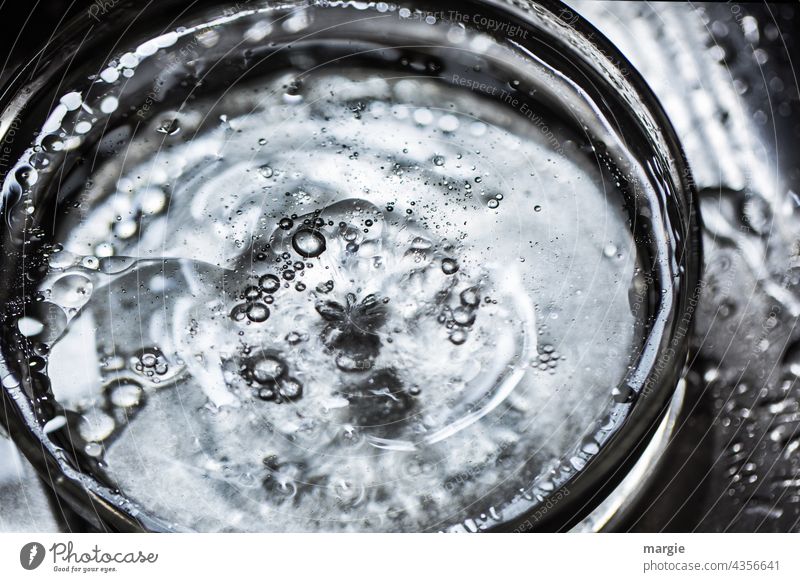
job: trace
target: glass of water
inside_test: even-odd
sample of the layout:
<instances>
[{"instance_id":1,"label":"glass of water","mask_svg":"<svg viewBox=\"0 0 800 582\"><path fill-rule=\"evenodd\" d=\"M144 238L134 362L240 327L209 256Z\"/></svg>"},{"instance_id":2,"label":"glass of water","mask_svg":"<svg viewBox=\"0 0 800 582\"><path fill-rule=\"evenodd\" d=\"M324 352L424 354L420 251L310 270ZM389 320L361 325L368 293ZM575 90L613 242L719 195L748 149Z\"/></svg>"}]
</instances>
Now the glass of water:
<instances>
[{"instance_id":1,"label":"glass of water","mask_svg":"<svg viewBox=\"0 0 800 582\"><path fill-rule=\"evenodd\" d=\"M700 290L698 221L691 179L673 131L648 88L616 49L560 2L337 2L159 3L158 10L124 2L76 19L42 60L24 65L1 103L8 159L2 190L2 382L9 434L56 490L96 527L124 531L401 531L558 530L571 528L603 500L637 459L664 414L685 363L693 309Z\"/></svg>"}]
</instances>

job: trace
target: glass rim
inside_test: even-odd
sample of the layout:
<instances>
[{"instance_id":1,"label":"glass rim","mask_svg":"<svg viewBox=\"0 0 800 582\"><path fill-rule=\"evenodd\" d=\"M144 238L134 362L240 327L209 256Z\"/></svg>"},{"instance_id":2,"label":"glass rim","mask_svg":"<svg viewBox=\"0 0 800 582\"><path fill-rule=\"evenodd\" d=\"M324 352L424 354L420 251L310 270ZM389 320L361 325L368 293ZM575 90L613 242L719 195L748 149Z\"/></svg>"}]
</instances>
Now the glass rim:
<instances>
[{"instance_id":1,"label":"glass rim","mask_svg":"<svg viewBox=\"0 0 800 582\"><path fill-rule=\"evenodd\" d=\"M660 303L657 311L663 325L658 333L651 329L644 343L651 346L651 356L639 358L634 375L638 380L637 397L621 426L596 455L563 487L569 491L551 509L532 520L534 510L516 516L490 529L501 531L566 531L583 519L619 483L644 450L664 414L688 358L692 316L702 284L700 274L702 260L699 207L689 167L676 133L657 98L624 55L591 24L559 0L474 0L458 3L408 0L396 4L414 6L431 4L439 10L451 4L463 11L466 4L489 8L546 40L556 50L564 52L581 70L609 88L630 127L655 140L662 178L671 184L674 196L664 196L665 212L678 235L671 255L662 258L674 261L678 271L669 285L674 297L668 306ZM47 437L34 412L32 404L21 389L3 386L4 419L10 436L43 477L87 519L99 528L123 531L174 530L164 520L141 510L137 504L86 474L70 466ZM41 89L42 77L60 68L64 63L49 63L43 73L26 82L25 70L35 70L38 57L21 65L16 75L8 77L0 95L1 120L15 119L25 108L23 93L26 88ZM87 32L87 17L77 16L63 28L65 38L79 38ZM265 5L325 7L331 3L300 0L293 2L261 2ZM0 376L5 376L12 370L4 344L0 350ZM133 2L123 1L119 8Z\"/></svg>"}]
</instances>

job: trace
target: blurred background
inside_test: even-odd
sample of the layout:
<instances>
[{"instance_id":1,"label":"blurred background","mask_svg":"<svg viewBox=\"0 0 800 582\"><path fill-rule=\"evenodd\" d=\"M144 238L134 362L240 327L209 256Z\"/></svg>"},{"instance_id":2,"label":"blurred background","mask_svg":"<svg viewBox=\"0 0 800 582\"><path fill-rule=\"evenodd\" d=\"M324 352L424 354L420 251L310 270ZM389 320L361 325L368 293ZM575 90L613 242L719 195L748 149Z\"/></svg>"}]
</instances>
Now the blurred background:
<instances>
[{"instance_id":1,"label":"blurred background","mask_svg":"<svg viewBox=\"0 0 800 582\"><path fill-rule=\"evenodd\" d=\"M800 327L800 168L797 145L800 140L800 102L798 95L800 4L794 3L620 2L572 0L562 18L580 13L606 35L644 76L666 110L684 146L699 190L704 223L705 289L697 314L694 350L687 377L687 391L660 462L650 469L635 497L610 523L618 531L800 532ZM0 429L0 531L83 531L88 527L52 494L47 476L37 476ZM4 60L0 80L3 84L14 75L16 64L36 58L37 51L66 20L105 3L98 1L38 1L23 7L7 1L0 3L0 14L7 30L0 40Z\"/></svg>"}]
</instances>

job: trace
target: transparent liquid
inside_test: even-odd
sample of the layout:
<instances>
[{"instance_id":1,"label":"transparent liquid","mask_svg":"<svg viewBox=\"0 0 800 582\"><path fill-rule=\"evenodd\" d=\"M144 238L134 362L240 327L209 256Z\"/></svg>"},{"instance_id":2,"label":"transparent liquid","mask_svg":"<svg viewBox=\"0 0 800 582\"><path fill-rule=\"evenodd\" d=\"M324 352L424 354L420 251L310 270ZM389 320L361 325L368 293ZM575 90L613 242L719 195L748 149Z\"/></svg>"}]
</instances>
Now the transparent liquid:
<instances>
[{"instance_id":1,"label":"transparent liquid","mask_svg":"<svg viewBox=\"0 0 800 582\"><path fill-rule=\"evenodd\" d=\"M626 402L617 389L640 349L643 316L635 300L639 263L622 196L601 172L590 148L563 134L547 135L519 115L474 92L415 75L330 67L297 80L300 70L282 71L158 113L117 138L123 146L94 171L79 200L59 216L58 245L51 253L35 311L17 321L22 334L47 346L46 368L55 398L64 407L71 440L121 492L177 529L267 531L476 529L501 520L510 503L543 501L565 474L578 472L603 443L586 436L611 427L607 416L614 402Z\"/></svg>"}]
</instances>

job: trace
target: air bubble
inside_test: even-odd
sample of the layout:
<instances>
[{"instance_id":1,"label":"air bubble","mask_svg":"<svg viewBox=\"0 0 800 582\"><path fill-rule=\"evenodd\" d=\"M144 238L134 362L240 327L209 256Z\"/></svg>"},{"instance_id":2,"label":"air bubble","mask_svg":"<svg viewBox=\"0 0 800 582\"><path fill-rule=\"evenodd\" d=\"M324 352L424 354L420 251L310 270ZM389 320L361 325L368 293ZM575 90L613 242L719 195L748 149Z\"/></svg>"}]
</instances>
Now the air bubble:
<instances>
[{"instance_id":1,"label":"air bubble","mask_svg":"<svg viewBox=\"0 0 800 582\"><path fill-rule=\"evenodd\" d=\"M326 238L318 231L306 229L299 229L292 238L292 243L294 250L304 258L315 258L322 254L326 249Z\"/></svg>"},{"instance_id":2,"label":"air bubble","mask_svg":"<svg viewBox=\"0 0 800 582\"><path fill-rule=\"evenodd\" d=\"M468 307L477 307L480 303L481 298L477 289L473 287L463 290L460 295L461 304Z\"/></svg>"},{"instance_id":3,"label":"air bubble","mask_svg":"<svg viewBox=\"0 0 800 582\"><path fill-rule=\"evenodd\" d=\"M468 338L467 332L461 329L457 329L450 333L449 338L450 342L456 345L461 345L465 343Z\"/></svg>"},{"instance_id":4,"label":"air bubble","mask_svg":"<svg viewBox=\"0 0 800 582\"><path fill-rule=\"evenodd\" d=\"M446 275L450 275L454 274L459 270L458 263L453 259L447 258L442 260L441 264L442 270Z\"/></svg>"},{"instance_id":5,"label":"air bubble","mask_svg":"<svg viewBox=\"0 0 800 582\"><path fill-rule=\"evenodd\" d=\"M270 315L270 310L264 303L253 303L247 306L246 311L247 318L254 323L261 323L267 320Z\"/></svg>"},{"instance_id":6,"label":"air bubble","mask_svg":"<svg viewBox=\"0 0 800 582\"><path fill-rule=\"evenodd\" d=\"M101 412L94 411L81 418L79 425L79 434L85 441L94 442L101 442L110 436L114 430L115 426L114 420L106 414Z\"/></svg>"},{"instance_id":7,"label":"air bubble","mask_svg":"<svg viewBox=\"0 0 800 582\"><path fill-rule=\"evenodd\" d=\"M253 367L252 374L254 379L261 384L267 384L276 383L286 373L287 367L285 362L276 356L267 355L256 362Z\"/></svg>"},{"instance_id":8,"label":"air bubble","mask_svg":"<svg viewBox=\"0 0 800 582\"><path fill-rule=\"evenodd\" d=\"M248 286L243 293L243 298L249 302L253 302L259 300L262 296L262 291L259 287L253 286Z\"/></svg>"},{"instance_id":9,"label":"air bubble","mask_svg":"<svg viewBox=\"0 0 800 582\"><path fill-rule=\"evenodd\" d=\"M265 293L272 294L276 292L280 289L281 285L280 279L276 276L271 274L263 275L259 280L259 285Z\"/></svg>"},{"instance_id":10,"label":"air bubble","mask_svg":"<svg viewBox=\"0 0 800 582\"><path fill-rule=\"evenodd\" d=\"M274 401L277 396L275 389L271 388L262 388L258 390L258 396L261 400L268 401Z\"/></svg>"},{"instance_id":11,"label":"air bubble","mask_svg":"<svg viewBox=\"0 0 800 582\"><path fill-rule=\"evenodd\" d=\"M52 284L50 298L55 303L66 308L79 308L85 305L91 297L93 289L93 285L90 279L83 274L73 273L64 275L58 279Z\"/></svg>"},{"instance_id":12,"label":"air bubble","mask_svg":"<svg viewBox=\"0 0 800 582\"><path fill-rule=\"evenodd\" d=\"M291 400L295 400L301 397L303 392L303 386L297 379L289 378L280 383L279 390L279 394L284 398Z\"/></svg>"},{"instance_id":13,"label":"air bubble","mask_svg":"<svg viewBox=\"0 0 800 582\"><path fill-rule=\"evenodd\" d=\"M233 321L238 322L242 322L247 318L247 314L248 304L239 304L232 309L230 313L230 317Z\"/></svg>"},{"instance_id":14,"label":"air bubble","mask_svg":"<svg viewBox=\"0 0 800 582\"><path fill-rule=\"evenodd\" d=\"M140 385L128 381L118 383L111 391L110 399L113 405L122 408L131 408L139 405L142 395L142 389Z\"/></svg>"},{"instance_id":15,"label":"air bubble","mask_svg":"<svg viewBox=\"0 0 800 582\"><path fill-rule=\"evenodd\" d=\"M453 318L456 323L461 326L470 326L474 323L476 319L476 315L474 309L468 308L469 307L460 306L453 311Z\"/></svg>"}]
</instances>

